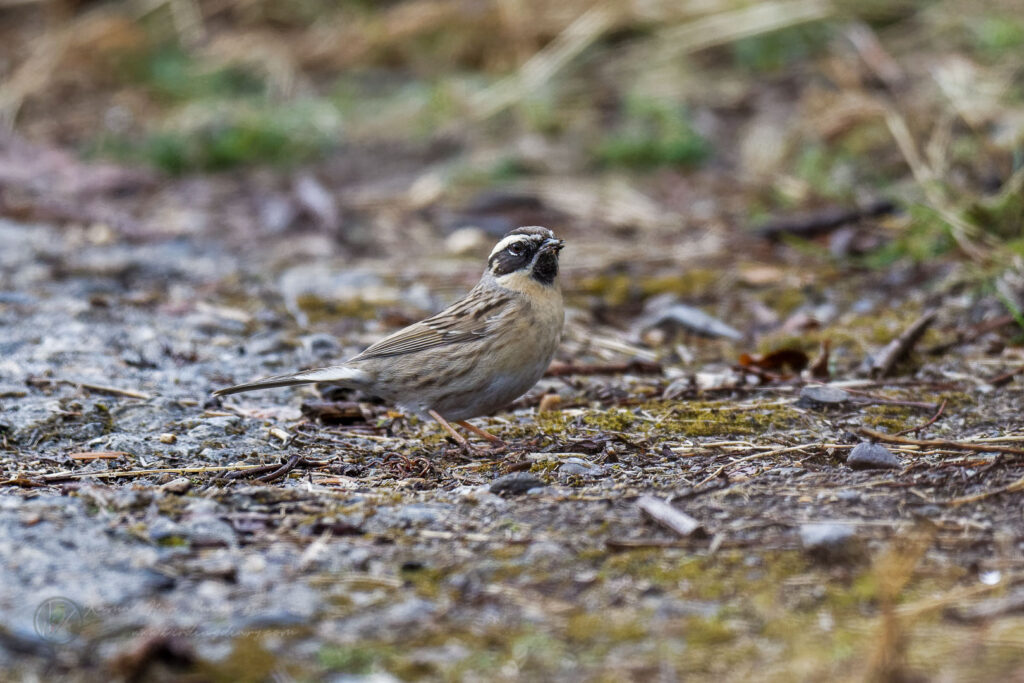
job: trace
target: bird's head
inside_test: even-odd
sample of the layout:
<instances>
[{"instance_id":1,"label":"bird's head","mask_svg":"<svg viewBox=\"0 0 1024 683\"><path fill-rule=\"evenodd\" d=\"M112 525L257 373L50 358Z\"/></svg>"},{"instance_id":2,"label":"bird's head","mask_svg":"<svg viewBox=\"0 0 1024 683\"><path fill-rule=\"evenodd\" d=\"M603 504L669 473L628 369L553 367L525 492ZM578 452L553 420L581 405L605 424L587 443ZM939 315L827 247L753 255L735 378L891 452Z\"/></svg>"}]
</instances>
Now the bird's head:
<instances>
[{"instance_id":1,"label":"bird's head","mask_svg":"<svg viewBox=\"0 0 1024 683\"><path fill-rule=\"evenodd\" d=\"M512 289L522 289L528 280L544 286L554 286L558 273L558 256L565 242L557 238L551 230L537 226L519 227L509 232L495 245L488 259L488 271L499 285Z\"/></svg>"}]
</instances>

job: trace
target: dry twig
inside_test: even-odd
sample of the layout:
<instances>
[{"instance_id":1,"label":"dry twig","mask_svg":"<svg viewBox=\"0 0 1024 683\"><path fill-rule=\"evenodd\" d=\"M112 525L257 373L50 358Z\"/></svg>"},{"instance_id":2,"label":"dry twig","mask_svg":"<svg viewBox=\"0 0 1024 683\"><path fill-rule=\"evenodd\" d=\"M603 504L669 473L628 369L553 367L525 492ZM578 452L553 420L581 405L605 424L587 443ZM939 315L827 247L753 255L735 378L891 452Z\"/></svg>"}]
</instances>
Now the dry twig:
<instances>
[{"instance_id":1,"label":"dry twig","mask_svg":"<svg viewBox=\"0 0 1024 683\"><path fill-rule=\"evenodd\" d=\"M970 495L937 502L948 505L957 506L965 504L977 502L999 495L1024 491L1024 476L1008 485L994 489Z\"/></svg>"},{"instance_id":2,"label":"dry twig","mask_svg":"<svg viewBox=\"0 0 1024 683\"><path fill-rule=\"evenodd\" d=\"M663 526L683 537L706 535L706 532L699 521L662 500L648 495L640 497L637 501L637 506L648 516Z\"/></svg>"},{"instance_id":3,"label":"dry twig","mask_svg":"<svg viewBox=\"0 0 1024 683\"><path fill-rule=\"evenodd\" d=\"M872 374L877 377L885 377L889 375L897 364L907 356L933 322L937 316L937 311L933 309L927 311L879 353L872 364Z\"/></svg>"},{"instance_id":4,"label":"dry twig","mask_svg":"<svg viewBox=\"0 0 1024 683\"><path fill-rule=\"evenodd\" d=\"M43 475L40 480L46 482L51 482L85 478L107 479L132 477L166 473L179 474L197 474L217 472L223 472L258 469L267 467L263 465L236 465L234 466L215 466L172 468L161 468L125 471L103 472L79 472L69 471ZM0 481L0 485L19 483L15 479Z\"/></svg>"},{"instance_id":5,"label":"dry twig","mask_svg":"<svg viewBox=\"0 0 1024 683\"><path fill-rule=\"evenodd\" d=\"M270 473L256 478L255 480L264 483L269 483L287 475L290 472L299 464L304 461L300 454L293 454L286 462Z\"/></svg>"},{"instance_id":6,"label":"dry twig","mask_svg":"<svg viewBox=\"0 0 1024 683\"><path fill-rule=\"evenodd\" d=\"M1024 373L1024 364L1022 366L1001 374L989 380L988 383L994 386L999 387L1009 383L1013 380L1013 378Z\"/></svg>"},{"instance_id":7,"label":"dry twig","mask_svg":"<svg viewBox=\"0 0 1024 683\"><path fill-rule=\"evenodd\" d=\"M872 439L885 442L936 448L944 448L958 450L966 450L976 452L998 453L1010 455L1024 456L1024 449L998 445L945 440L941 439L913 439L893 434L887 434L865 427L860 427L858 431L862 434Z\"/></svg>"},{"instance_id":8,"label":"dry twig","mask_svg":"<svg viewBox=\"0 0 1024 683\"><path fill-rule=\"evenodd\" d=\"M901 436L910 433L917 433L935 423L943 413L949 399L944 399L936 412L927 422L895 433L894 436Z\"/></svg>"}]
</instances>

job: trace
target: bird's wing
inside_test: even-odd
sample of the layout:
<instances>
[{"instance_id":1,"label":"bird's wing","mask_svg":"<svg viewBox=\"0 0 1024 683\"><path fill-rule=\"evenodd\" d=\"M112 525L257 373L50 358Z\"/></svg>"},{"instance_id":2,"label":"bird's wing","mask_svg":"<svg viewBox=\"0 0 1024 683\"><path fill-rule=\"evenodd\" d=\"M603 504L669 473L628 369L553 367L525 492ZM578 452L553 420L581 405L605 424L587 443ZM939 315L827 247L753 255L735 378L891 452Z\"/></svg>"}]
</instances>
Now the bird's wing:
<instances>
[{"instance_id":1,"label":"bird's wing","mask_svg":"<svg viewBox=\"0 0 1024 683\"><path fill-rule=\"evenodd\" d=\"M440 346L467 342L482 339L492 327L495 318L503 313L513 302L512 297L502 293L485 293L475 290L466 297L436 315L411 325L377 342L349 361L353 362L375 358L402 355Z\"/></svg>"}]
</instances>

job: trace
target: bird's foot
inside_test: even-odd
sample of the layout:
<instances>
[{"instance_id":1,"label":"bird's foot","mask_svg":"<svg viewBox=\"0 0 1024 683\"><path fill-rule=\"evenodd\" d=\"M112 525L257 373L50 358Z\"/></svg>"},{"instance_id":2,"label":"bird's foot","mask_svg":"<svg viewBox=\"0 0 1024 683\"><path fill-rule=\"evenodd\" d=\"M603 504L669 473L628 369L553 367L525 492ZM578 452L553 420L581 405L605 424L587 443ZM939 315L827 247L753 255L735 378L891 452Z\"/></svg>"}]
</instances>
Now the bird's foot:
<instances>
[{"instance_id":1,"label":"bird's foot","mask_svg":"<svg viewBox=\"0 0 1024 683\"><path fill-rule=\"evenodd\" d=\"M461 451L468 456L488 456L501 454L508 450L508 445L498 437L464 420L455 423L473 433L487 440L491 445L483 448L472 446L464 436L457 432L453 426L436 411L427 411L445 430L458 445Z\"/></svg>"},{"instance_id":2,"label":"bird's foot","mask_svg":"<svg viewBox=\"0 0 1024 683\"><path fill-rule=\"evenodd\" d=\"M464 420L455 422L468 431L473 433L485 439L492 444L492 448L497 448L503 450L507 450L507 445L503 440L481 428L475 426L467 421Z\"/></svg>"}]
</instances>

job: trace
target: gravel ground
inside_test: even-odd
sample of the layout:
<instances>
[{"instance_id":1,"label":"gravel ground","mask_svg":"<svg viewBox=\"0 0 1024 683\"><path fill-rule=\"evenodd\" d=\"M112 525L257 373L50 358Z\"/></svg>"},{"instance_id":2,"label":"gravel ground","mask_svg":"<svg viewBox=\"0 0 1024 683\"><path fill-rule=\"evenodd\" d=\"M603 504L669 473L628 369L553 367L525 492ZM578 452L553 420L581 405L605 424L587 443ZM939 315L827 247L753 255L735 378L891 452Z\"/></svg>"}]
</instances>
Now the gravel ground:
<instances>
[{"instance_id":1,"label":"gravel ground","mask_svg":"<svg viewBox=\"0 0 1024 683\"><path fill-rule=\"evenodd\" d=\"M983 380L1002 369L981 339L919 362L920 368L891 381L846 384L859 393L799 401L800 382L763 383L719 361L723 342L686 338L695 360L630 341L659 371L549 377L509 411L482 422L512 445L509 454L464 456L432 425L408 421L368 397L304 388L212 400L209 391L235 381L314 365L356 352L384 332L440 306L475 275L476 260L451 260L448 275L390 276L402 259L297 266L273 252L209 238L124 240L93 231L4 223L0 227L0 463L0 557L6 570L0 586L0 666L22 679L226 680L556 679L825 679L912 671L940 681L1022 675L1024 620L1020 615L1024 541L1021 456L930 445L886 443L887 450L846 459L867 428L889 433L924 423L946 402L937 422L905 437L1021 445L1021 377L997 387ZM560 361L607 364L610 354L584 344L607 333L576 300ZM946 331L976 311L976 300L947 300L937 327ZM667 521L654 522L642 496L672 503ZM912 319L922 302L910 295L891 307ZM850 337L872 338L863 316L847 326ZM672 530L683 512L699 524L688 536ZM834 358L849 379L859 358ZM885 302L897 284L864 295Z\"/></svg>"}]
</instances>

